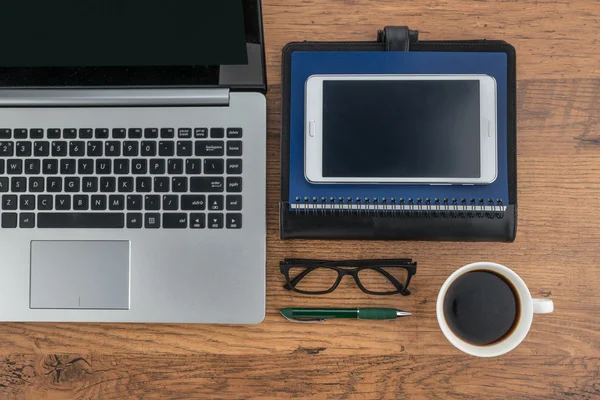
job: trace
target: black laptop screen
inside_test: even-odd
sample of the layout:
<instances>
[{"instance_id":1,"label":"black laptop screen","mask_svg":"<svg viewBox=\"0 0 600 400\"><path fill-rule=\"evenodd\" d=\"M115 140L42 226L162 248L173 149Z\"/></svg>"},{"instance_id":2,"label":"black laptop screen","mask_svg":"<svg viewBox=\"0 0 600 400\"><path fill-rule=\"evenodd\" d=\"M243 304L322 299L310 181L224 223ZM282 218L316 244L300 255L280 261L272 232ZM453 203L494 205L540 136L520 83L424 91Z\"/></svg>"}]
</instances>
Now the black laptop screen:
<instances>
[{"instance_id":1,"label":"black laptop screen","mask_svg":"<svg viewBox=\"0 0 600 400\"><path fill-rule=\"evenodd\" d=\"M219 85L219 66L244 66L249 64L248 46L262 39L259 0L22 0L16 1L0 0L0 86L129 85L187 85L192 84Z\"/></svg>"},{"instance_id":2,"label":"black laptop screen","mask_svg":"<svg viewBox=\"0 0 600 400\"><path fill-rule=\"evenodd\" d=\"M0 1L0 67L45 67L184 66L238 64L247 64L246 45L242 1L155 0L25 0L11 1Z\"/></svg>"}]
</instances>

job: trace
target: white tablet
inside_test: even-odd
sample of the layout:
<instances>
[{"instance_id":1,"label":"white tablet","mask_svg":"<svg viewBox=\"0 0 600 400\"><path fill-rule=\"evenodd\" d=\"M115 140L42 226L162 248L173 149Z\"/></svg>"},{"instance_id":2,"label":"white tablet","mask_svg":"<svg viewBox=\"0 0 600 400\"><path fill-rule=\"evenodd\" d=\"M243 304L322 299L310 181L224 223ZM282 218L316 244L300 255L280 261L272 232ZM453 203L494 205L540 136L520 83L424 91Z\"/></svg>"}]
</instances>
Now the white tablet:
<instances>
[{"instance_id":1,"label":"white tablet","mask_svg":"<svg viewBox=\"0 0 600 400\"><path fill-rule=\"evenodd\" d=\"M491 184L497 178L497 99L495 78L487 75L313 75L306 81L305 144L305 177L311 183L388 183L411 184Z\"/></svg>"}]
</instances>

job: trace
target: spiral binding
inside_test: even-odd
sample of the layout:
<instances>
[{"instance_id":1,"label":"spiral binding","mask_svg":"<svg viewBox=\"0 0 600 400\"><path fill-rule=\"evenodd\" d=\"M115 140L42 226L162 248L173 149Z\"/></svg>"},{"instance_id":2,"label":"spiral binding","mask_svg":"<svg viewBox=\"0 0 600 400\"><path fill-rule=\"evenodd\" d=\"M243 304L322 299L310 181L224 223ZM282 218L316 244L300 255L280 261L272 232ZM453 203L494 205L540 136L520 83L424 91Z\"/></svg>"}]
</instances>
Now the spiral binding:
<instances>
[{"instance_id":1,"label":"spiral binding","mask_svg":"<svg viewBox=\"0 0 600 400\"><path fill-rule=\"evenodd\" d=\"M358 197L338 198L296 197L294 203L288 203L291 209L298 214L323 215L374 215L383 217L406 218L489 218L503 218L507 207L501 199L481 199L415 198L364 198Z\"/></svg>"}]
</instances>

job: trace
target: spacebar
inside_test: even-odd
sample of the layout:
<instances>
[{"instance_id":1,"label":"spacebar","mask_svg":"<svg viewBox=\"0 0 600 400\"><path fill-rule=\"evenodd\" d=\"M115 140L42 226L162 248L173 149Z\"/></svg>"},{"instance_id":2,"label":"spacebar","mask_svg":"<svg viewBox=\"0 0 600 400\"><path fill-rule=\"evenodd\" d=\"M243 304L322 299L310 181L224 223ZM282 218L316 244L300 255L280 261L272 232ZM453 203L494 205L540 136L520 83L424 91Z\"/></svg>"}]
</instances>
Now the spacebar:
<instances>
[{"instance_id":1,"label":"spacebar","mask_svg":"<svg viewBox=\"0 0 600 400\"><path fill-rule=\"evenodd\" d=\"M38 228L73 228L77 229L90 228L100 228L104 229L117 228L124 228L125 224L125 217L123 213L37 213L38 224Z\"/></svg>"}]
</instances>

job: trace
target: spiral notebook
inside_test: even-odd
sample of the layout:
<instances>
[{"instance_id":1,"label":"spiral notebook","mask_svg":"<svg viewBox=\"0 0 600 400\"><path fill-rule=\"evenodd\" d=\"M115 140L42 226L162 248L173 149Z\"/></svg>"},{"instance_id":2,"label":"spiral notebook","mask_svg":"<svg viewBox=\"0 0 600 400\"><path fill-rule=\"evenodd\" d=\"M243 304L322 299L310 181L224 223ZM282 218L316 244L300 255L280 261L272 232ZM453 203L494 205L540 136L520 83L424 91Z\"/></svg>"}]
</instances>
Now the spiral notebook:
<instances>
[{"instance_id":1,"label":"spiral notebook","mask_svg":"<svg viewBox=\"0 0 600 400\"><path fill-rule=\"evenodd\" d=\"M516 229L516 133L514 53L511 46L503 42L468 41L464 42L413 42L410 52L383 51L383 47L374 43L301 43L289 45L284 52L284 94L282 160L281 238L354 239L463 240L514 241ZM498 177L492 185L454 186L376 184L311 184L304 177L304 86L307 78L315 74L488 74L496 79L498 91Z\"/></svg>"}]
</instances>

